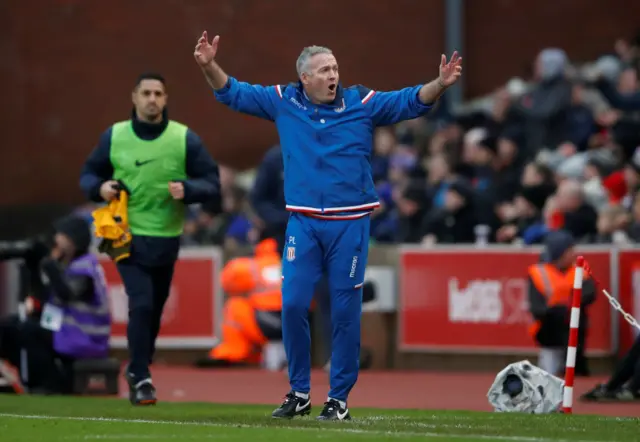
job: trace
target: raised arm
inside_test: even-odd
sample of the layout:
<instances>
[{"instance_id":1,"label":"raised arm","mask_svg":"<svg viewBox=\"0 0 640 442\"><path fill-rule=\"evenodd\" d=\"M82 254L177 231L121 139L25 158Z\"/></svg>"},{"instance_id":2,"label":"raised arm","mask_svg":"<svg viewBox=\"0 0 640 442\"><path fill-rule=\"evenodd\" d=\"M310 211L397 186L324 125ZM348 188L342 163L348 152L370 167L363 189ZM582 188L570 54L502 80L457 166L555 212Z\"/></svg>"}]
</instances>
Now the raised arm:
<instances>
[{"instance_id":1,"label":"raised arm","mask_svg":"<svg viewBox=\"0 0 640 442\"><path fill-rule=\"evenodd\" d=\"M282 97L278 86L270 86L254 85L239 81L225 73L215 60L218 48L220 36L215 36L209 44L206 30L196 44L194 57L201 69L205 78L212 89L217 100L236 111L272 121L276 118L278 102Z\"/></svg>"},{"instance_id":2,"label":"raised arm","mask_svg":"<svg viewBox=\"0 0 640 442\"><path fill-rule=\"evenodd\" d=\"M443 94L445 90L456 82L461 75L462 69L462 58L458 56L457 52L454 52L448 64L444 53L441 57L438 78L426 84L394 91L384 92L378 92L362 87L360 89L363 104L369 108L372 119L376 126L382 126L394 124L402 121L416 118L427 113L439 97Z\"/></svg>"}]
</instances>

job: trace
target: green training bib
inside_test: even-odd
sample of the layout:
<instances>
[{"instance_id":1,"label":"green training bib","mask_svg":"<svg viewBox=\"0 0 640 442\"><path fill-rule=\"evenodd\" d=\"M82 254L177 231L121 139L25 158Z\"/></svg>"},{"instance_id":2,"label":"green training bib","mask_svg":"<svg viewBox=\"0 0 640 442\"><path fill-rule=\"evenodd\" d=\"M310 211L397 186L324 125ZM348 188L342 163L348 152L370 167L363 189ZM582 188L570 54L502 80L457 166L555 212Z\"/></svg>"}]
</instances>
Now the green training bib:
<instances>
[{"instance_id":1,"label":"green training bib","mask_svg":"<svg viewBox=\"0 0 640 442\"><path fill-rule=\"evenodd\" d=\"M112 130L110 158L114 171L114 179L122 181L131 191L128 206L129 223L132 234L145 236L170 237L182 235L186 208L182 201L173 199L168 189L169 181L186 179L186 142L187 126L170 120L164 131L158 138L148 141L139 138L134 132L131 120L114 123Z\"/></svg>"}]
</instances>

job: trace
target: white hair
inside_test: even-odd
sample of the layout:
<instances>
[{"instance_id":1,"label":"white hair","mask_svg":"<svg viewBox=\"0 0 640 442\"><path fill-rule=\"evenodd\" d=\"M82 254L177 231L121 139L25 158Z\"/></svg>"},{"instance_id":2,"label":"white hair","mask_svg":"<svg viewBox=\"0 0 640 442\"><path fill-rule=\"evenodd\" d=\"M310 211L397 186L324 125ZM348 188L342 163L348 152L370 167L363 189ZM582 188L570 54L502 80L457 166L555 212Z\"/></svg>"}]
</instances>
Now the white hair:
<instances>
[{"instance_id":1,"label":"white hair","mask_svg":"<svg viewBox=\"0 0 640 442\"><path fill-rule=\"evenodd\" d=\"M480 143L483 139L487 137L488 133L486 129L482 127L476 127L471 129L465 134L464 139L464 144L473 145Z\"/></svg>"},{"instance_id":2,"label":"white hair","mask_svg":"<svg viewBox=\"0 0 640 442\"><path fill-rule=\"evenodd\" d=\"M309 61L314 55L321 54L331 54L333 53L329 48L321 46L317 46L309 46L304 48L298 58L296 62L296 68L299 77L304 73L308 73L308 67Z\"/></svg>"}]
</instances>

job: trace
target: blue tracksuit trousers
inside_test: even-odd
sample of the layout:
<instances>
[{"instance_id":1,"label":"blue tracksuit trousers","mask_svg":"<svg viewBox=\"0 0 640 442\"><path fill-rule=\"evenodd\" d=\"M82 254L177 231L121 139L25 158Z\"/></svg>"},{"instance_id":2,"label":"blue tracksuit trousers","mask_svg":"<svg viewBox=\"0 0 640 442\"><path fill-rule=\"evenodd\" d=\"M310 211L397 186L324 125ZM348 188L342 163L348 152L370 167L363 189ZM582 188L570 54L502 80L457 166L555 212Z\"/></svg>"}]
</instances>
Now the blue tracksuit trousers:
<instances>
[{"instance_id":1,"label":"blue tracksuit trousers","mask_svg":"<svg viewBox=\"0 0 640 442\"><path fill-rule=\"evenodd\" d=\"M309 394L311 361L310 348L310 332L308 320L308 313L316 285L325 270L329 281L332 330L332 347L329 397L345 402L358 377L360 345L360 329L362 306L362 288L368 255L369 233L370 220L368 216L353 220L328 220L312 218L299 213L294 213L289 217L283 254L282 319L284 344L288 361L289 378L292 391Z\"/></svg>"}]
</instances>

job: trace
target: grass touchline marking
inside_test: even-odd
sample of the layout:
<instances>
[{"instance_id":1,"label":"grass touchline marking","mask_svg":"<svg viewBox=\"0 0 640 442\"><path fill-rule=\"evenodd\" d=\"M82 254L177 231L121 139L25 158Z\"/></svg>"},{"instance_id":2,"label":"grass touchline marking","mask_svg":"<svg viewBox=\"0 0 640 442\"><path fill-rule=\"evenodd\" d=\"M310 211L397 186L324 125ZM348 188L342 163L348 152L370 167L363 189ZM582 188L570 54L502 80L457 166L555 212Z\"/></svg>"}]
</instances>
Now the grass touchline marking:
<instances>
[{"instance_id":1,"label":"grass touchline marking","mask_svg":"<svg viewBox=\"0 0 640 442\"><path fill-rule=\"evenodd\" d=\"M0 413L0 418L28 419L39 420L62 420L86 422L122 423L135 424L166 425L225 428L268 429L273 428L297 431L326 432L363 434L397 437L430 437L434 438L479 439L526 442L605 442L594 440L575 440L521 436L504 436L469 434L457 434L441 433L373 430L349 428L307 427L297 427L257 425L233 423L226 424L220 423L188 421L158 420L91 417L82 417L35 415L26 415L10 413Z\"/></svg>"}]
</instances>

